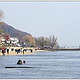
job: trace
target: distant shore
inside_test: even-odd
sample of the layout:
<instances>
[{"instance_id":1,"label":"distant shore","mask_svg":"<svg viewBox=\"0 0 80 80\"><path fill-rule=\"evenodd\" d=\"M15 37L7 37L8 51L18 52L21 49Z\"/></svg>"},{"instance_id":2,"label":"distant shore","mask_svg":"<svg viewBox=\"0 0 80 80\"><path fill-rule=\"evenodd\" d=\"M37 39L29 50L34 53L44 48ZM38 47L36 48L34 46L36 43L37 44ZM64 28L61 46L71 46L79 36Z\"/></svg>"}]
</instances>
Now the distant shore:
<instances>
[{"instance_id":1,"label":"distant shore","mask_svg":"<svg viewBox=\"0 0 80 80\"><path fill-rule=\"evenodd\" d=\"M66 49L51 49L48 51L80 51L80 48L66 48L68 49L64 48Z\"/></svg>"}]
</instances>

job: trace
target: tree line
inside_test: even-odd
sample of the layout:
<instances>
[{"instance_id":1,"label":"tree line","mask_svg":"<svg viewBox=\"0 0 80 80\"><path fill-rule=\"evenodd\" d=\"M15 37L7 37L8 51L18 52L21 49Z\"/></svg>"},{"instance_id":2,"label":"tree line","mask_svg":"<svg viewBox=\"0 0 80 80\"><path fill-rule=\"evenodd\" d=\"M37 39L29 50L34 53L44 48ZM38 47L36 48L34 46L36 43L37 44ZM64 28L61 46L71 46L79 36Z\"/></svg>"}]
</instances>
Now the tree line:
<instances>
[{"instance_id":1,"label":"tree line","mask_svg":"<svg viewBox=\"0 0 80 80\"><path fill-rule=\"evenodd\" d=\"M51 49L55 48L59 48L59 43L58 45L57 39L54 35L47 37L42 36L40 37L34 37L26 35L26 36L23 37L23 40L24 46L32 47L36 46L34 47L40 47L42 49L47 48L51 48Z\"/></svg>"}]
</instances>

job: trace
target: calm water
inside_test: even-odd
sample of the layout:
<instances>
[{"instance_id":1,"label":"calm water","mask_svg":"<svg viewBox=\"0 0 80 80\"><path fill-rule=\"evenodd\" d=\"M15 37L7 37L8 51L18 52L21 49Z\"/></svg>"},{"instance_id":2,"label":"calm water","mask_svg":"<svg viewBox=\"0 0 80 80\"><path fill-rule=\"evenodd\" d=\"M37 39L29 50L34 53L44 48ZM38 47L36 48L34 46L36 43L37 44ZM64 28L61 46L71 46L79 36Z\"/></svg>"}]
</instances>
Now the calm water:
<instances>
[{"instance_id":1,"label":"calm water","mask_svg":"<svg viewBox=\"0 0 80 80\"><path fill-rule=\"evenodd\" d=\"M42 79L46 79L44 78L51 79L59 79L66 78L64 79L68 78L66 79L70 78L75 79L73 78L80 79L80 51L59 51L51 52L47 51L49 52L38 52L34 55L25 55L9 56L0 56L0 76L1 80L3 77L4 79L7 78L18 79L16 78L23 79L21 78L26 79L36 79L34 78L40 79L38 78ZM10 68L5 69L5 67L17 67L15 66L19 67L17 66L28 67L35 67L33 68L23 68L19 69L21 68L9 69ZM22 65L18 65L16 64L19 59L27 61L26 62L26 63Z\"/></svg>"}]
</instances>

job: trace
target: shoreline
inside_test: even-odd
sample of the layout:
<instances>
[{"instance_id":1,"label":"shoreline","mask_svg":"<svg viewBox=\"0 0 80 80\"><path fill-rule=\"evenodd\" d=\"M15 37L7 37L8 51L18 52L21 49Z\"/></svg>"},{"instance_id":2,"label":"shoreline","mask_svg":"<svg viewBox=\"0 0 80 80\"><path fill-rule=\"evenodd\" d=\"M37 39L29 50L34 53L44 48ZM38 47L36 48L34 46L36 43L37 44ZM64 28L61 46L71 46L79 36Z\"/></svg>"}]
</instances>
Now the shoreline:
<instances>
[{"instance_id":1,"label":"shoreline","mask_svg":"<svg viewBox=\"0 0 80 80\"><path fill-rule=\"evenodd\" d=\"M17 54L14 49L14 51L12 51L10 50L9 53L9 55L31 55L37 54L37 52L52 51L80 51L80 48L76 48L66 49L52 49L48 50L50 49L42 50L35 50L35 48L28 48L33 50L33 52L28 51L24 52L25 53L23 54L24 53L22 52L21 52ZM12 48L16 49L20 49L22 47L12 47L8 49L13 49ZM0 56L3 56L2 52L0 50ZM6 51L5 56L8 55ZM25 49L27 49L26 47Z\"/></svg>"},{"instance_id":2,"label":"shoreline","mask_svg":"<svg viewBox=\"0 0 80 80\"><path fill-rule=\"evenodd\" d=\"M13 52L9 52L9 54L5 53L5 57L7 55L32 55L36 53L31 53L27 52L23 54L24 53L18 53L18 54ZM0 56L4 56L3 55L0 51Z\"/></svg>"},{"instance_id":3,"label":"shoreline","mask_svg":"<svg viewBox=\"0 0 80 80\"><path fill-rule=\"evenodd\" d=\"M34 51L32 52L29 51L29 50L23 53L25 54L22 53L24 52L21 52L17 54L18 53L14 51L16 50L12 51L11 50L12 48L16 49L20 49L22 47L12 47L8 49L10 49L9 54L7 54L7 53L6 51L5 56L7 55L33 55L37 53L35 52L42 52L47 50L35 50L35 48L30 48ZM0 56L3 56L2 52L0 50ZM27 49L26 47L25 49Z\"/></svg>"}]
</instances>

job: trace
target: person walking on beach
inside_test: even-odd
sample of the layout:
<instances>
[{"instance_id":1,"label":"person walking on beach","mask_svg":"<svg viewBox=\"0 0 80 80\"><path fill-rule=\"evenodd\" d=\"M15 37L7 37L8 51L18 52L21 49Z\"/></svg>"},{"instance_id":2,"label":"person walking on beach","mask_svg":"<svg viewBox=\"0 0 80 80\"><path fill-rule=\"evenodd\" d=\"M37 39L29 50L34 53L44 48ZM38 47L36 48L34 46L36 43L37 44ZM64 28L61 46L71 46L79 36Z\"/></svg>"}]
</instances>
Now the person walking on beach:
<instances>
[{"instance_id":1,"label":"person walking on beach","mask_svg":"<svg viewBox=\"0 0 80 80\"><path fill-rule=\"evenodd\" d=\"M24 48L23 50L23 55L24 53Z\"/></svg>"},{"instance_id":2,"label":"person walking on beach","mask_svg":"<svg viewBox=\"0 0 80 80\"><path fill-rule=\"evenodd\" d=\"M6 46L4 49L4 53L6 53Z\"/></svg>"},{"instance_id":3,"label":"person walking on beach","mask_svg":"<svg viewBox=\"0 0 80 80\"><path fill-rule=\"evenodd\" d=\"M7 55L9 55L9 49L7 47Z\"/></svg>"},{"instance_id":4,"label":"person walking on beach","mask_svg":"<svg viewBox=\"0 0 80 80\"><path fill-rule=\"evenodd\" d=\"M5 50L6 49L2 48L2 53L4 57L5 55Z\"/></svg>"},{"instance_id":5,"label":"person walking on beach","mask_svg":"<svg viewBox=\"0 0 80 80\"><path fill-rule=\"evenodd\" d=\"M3 56L5 56L5 52L2 44L2 52Z\"/></svg>"}]
</instances>

